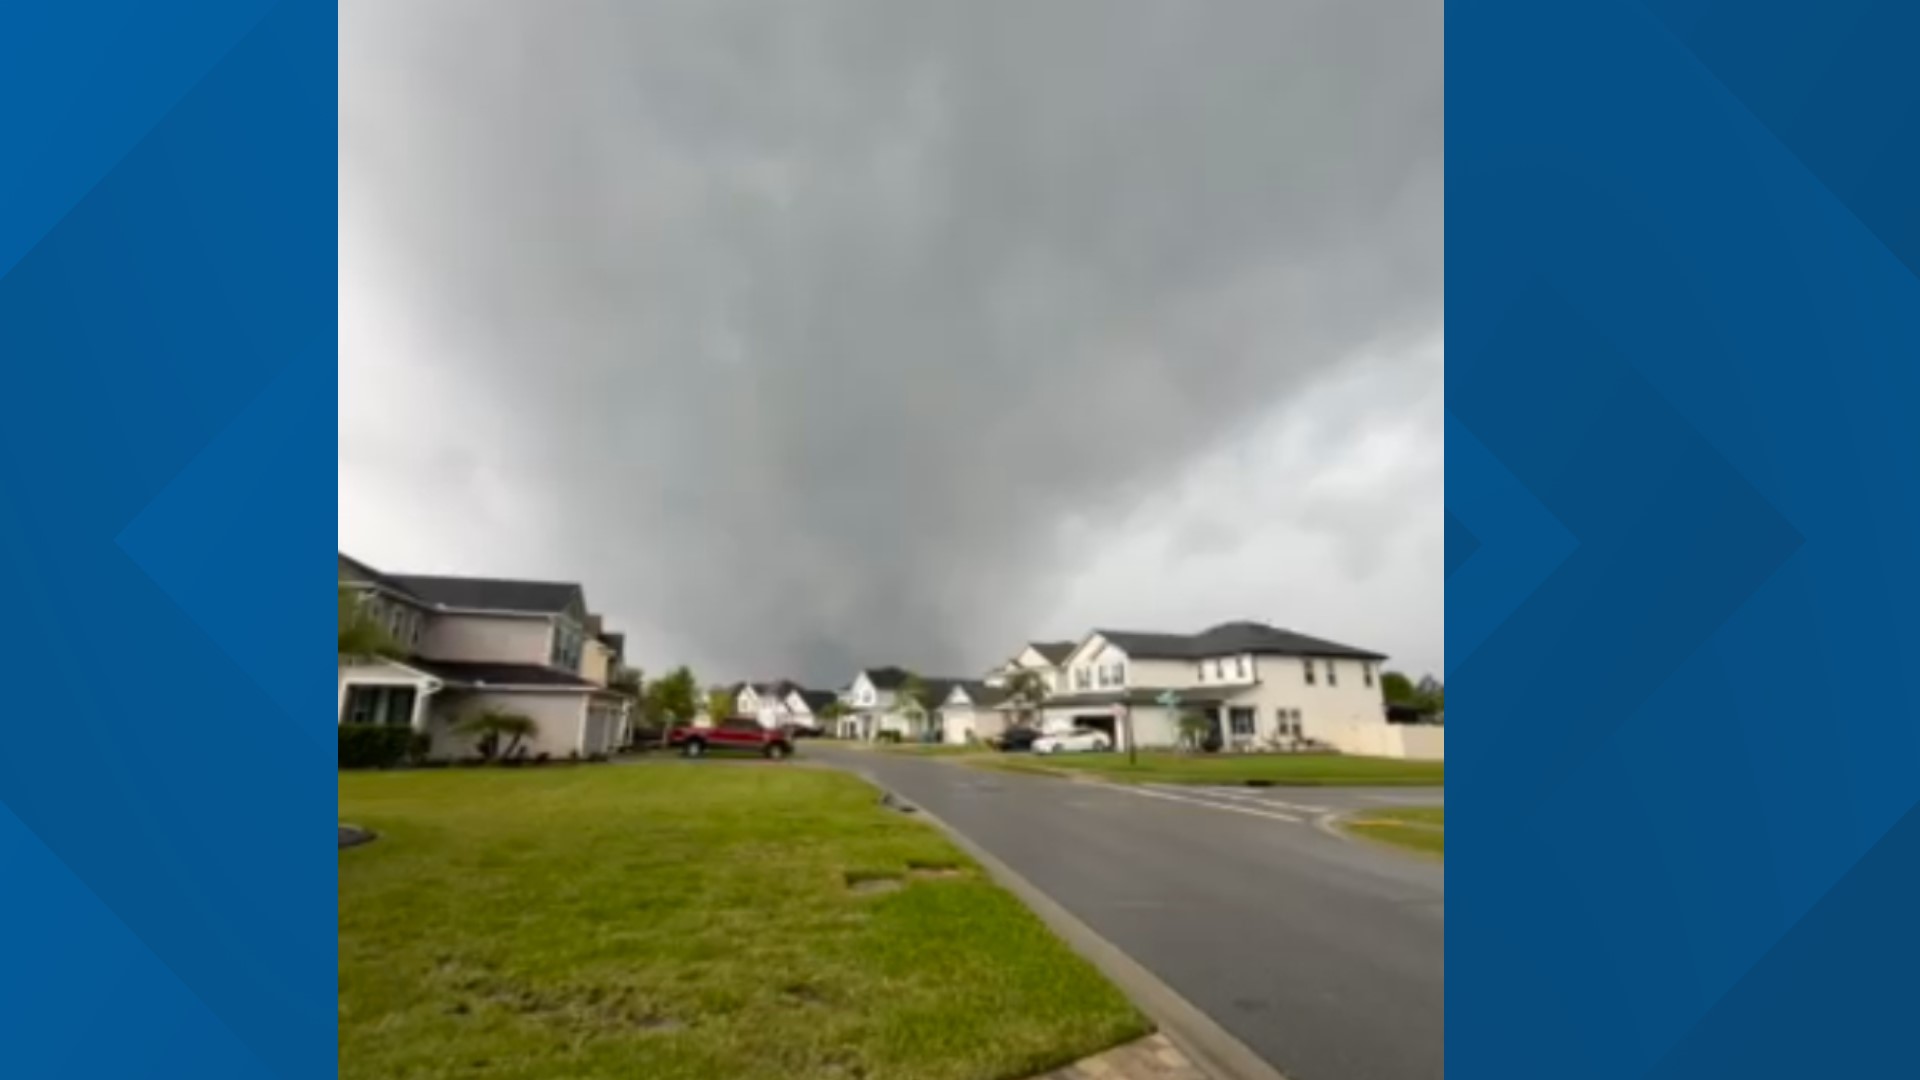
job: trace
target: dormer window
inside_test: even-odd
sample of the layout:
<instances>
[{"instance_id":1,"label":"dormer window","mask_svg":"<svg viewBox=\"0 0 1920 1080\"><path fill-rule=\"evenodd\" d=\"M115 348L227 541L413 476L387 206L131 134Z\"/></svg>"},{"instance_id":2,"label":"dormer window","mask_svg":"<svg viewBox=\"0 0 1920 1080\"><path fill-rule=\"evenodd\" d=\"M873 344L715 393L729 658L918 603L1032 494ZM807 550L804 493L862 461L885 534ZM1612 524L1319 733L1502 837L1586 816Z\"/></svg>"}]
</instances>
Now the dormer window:
<instances>
[{"instance_id":1,"label":"dormer window","mask_svg":"<svg viewBox=\"0 0 1920 1080\"><path fill-rule=\"evenodd\" d=\"M1303 659L1304 680L1307 685L1314 685L1316 681L1314 663L1311 658Z\"/></svg>"},{"instance_id":2,"label":"dormer window","mask_svg":"<svg viewBox=\"0 0 1920 1080\"><path fill-rule=\"evenodd\" d=\"M1236 675L1241 678L1245 678L1247 674L1246 660L1246 656L1239 656L1235 658L1236 660Z\"/></svg>"}]
</instances>

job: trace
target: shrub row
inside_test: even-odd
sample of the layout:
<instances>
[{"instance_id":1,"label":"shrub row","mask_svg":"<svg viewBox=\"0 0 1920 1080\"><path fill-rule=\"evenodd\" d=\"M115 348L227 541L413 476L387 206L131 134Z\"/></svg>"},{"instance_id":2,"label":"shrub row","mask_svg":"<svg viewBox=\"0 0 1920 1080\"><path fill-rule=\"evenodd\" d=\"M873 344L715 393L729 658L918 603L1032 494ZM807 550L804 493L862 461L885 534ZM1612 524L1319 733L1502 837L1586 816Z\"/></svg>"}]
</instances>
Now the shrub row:
<instances>
[{"instance_id":1,"label":"shrub row","mask_svg":"<svg viewBox=\"0 0 1920 1080\"><path fill-rule=\"evenodd\" d=\"M402 726L367 724L341 724L339 728L338 767L343 769L366 768L390 768L410 760L418 763L427 756L431 745L430 735Z\"/></svg>"}]
</instances>

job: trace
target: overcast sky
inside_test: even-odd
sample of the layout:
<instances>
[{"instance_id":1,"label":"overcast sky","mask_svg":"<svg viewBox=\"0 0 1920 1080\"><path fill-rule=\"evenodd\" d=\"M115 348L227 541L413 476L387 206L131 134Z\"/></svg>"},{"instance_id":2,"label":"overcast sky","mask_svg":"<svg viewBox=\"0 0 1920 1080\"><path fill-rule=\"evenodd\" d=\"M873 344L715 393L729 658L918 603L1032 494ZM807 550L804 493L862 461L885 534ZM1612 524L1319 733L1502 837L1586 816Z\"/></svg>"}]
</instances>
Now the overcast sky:
<instances>
[{"instance_id":1,"label":"overcast sky","mask_svg":"<svg viewBox=\"0 0 1920 1080\"><path fill-rule=\"evenodd\" d=\"M1077 637L1093 626L1187 632L1246 617L1386 652L1413 674L1443 669L1443 10L1440 0L1127 2L448 2L349 0L341 5L339 527L341 548L384 569L574 580L629 638L629 660L653 672L688 661L705 680L788 676L838 686L859 666L896 662L930 674L974 674L1036 637Z\"/></svg>"}]
</instances>

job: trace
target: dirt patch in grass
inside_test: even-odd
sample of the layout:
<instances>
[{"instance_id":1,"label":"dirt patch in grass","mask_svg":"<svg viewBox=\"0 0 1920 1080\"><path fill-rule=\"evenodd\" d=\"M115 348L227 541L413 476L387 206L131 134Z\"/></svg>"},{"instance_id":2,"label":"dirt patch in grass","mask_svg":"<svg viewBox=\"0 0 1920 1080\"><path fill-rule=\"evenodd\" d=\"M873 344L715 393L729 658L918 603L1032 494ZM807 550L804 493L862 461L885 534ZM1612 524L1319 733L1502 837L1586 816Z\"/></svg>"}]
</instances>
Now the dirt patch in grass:
<instances>
[{"instance_id":1,"label":"dirt patch in grass","mask_svg":"<svg viewBox=\"0 0 1920 1080\"><path fill-rule=\"evenodd\" d=\"M847 871L843 876L848 891L856 895L870 895L895 891L903 887L905 883L902 874L885 871L856 871Z\"/></svg>"}]
</instances>

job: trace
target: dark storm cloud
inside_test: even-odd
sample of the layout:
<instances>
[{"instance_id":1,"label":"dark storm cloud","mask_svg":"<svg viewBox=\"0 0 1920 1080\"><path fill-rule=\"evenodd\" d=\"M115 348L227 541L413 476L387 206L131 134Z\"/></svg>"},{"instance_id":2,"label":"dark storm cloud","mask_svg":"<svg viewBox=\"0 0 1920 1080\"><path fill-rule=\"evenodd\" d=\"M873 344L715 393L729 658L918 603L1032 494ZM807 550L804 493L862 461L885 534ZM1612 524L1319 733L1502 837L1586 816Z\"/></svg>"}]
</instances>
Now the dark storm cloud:
<instances>
[{"instance_id":1,"label":"dark storm cloud","mask_svg":"<svg viewBox=\"0 0 1920 1080\"><path fill-rule=\"evenodd\" d=\"M443 357L435 379L491 403L488 422L420 402L417 437L487 447L532 509L545 564L572 567L598 604L733 674L787 672L824 682L875 659L946 669L987 659L1047 601L1063 568L1053 525L1127 504L1365 347L1433 333L1442 303L1442 5L1436 0L1377 3L862 3L392 4L360 1L342 9L342 206L389 267L394 302L429 327ZM444 487L421 493L421 516L460 494Z\"/></svg>"}]
</instances>

